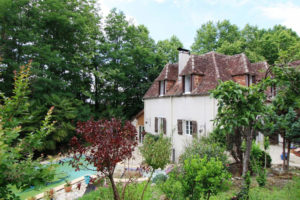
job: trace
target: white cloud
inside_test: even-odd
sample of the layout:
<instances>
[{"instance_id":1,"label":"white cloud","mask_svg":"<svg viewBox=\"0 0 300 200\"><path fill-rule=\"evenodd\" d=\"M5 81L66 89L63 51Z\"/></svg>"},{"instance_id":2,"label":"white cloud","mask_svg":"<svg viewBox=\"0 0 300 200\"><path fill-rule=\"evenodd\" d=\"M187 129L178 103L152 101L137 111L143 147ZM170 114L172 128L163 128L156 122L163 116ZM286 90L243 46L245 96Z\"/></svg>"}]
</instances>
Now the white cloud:
<instances>
[{"instance_id":1,"label":"white cloud","mask_svg":"<svg viewBox=\"0 0 300 200\"><path fill-rule=\"evenodd\" d=\"M97 0L100 5L100 8L102 16L104 16L104 17L108 15L109 13L111 8L105 4L105 0Z\"/></svg>"},{"instance_id":2,"label":"white cloud","mask_svg":"<svg viewBox=\"0 0 300 200\"><path fill-rule=\"evenodd\" d=\"M261 12L262 10L263 15L271 19L275 19L280 20L280 23L288 27L289 28L291 28L298 33L299 36L300 34L300 25L299 21L300 17L300 6L294 5L294 4L290 2L288 3L280 3L272 5L273 6L260 7Z\"/></svg>"},{"instance_id":3,"label":"white cloud","mask_svg":"<svg viewBox=\"0 0 300 200\"><path fill-rule=\"evenodd\" d=\"M110 4L113 1L117 3L118 2L125 2L129 3L134 1L136 0L108 0L110 1L106 0L98 0L96 1L100 4L100 8L101 14L103 17L106 17L109 13L112 8L114 8L115 7ZM125 13L124 13L126 17L126 20L131 24L138 25L138 23L135 17L132 16Z\"/></svg>"},{"instance_id":4,"label":"white cloud","mask_svg":"<svg viewBox=\"0 0 300 200\"><path fill-rule=\"evenodd\" d=\"M209 4L215 6L213 5L218 5L222 4L225 5L238 6L242 6L248 3L249 2L251 1L249 0L205 0L205 2Z\"/></svg>"},{"instance_id":5,"label":"white cloud","mask_svg":"<svg viewBox=\"0 0 300 200\"><path fill-rule=\"evenodd\" d=\"M167 0L154 0L155 2L159 3L163 3Z\"/></svg>"}]
</instances>

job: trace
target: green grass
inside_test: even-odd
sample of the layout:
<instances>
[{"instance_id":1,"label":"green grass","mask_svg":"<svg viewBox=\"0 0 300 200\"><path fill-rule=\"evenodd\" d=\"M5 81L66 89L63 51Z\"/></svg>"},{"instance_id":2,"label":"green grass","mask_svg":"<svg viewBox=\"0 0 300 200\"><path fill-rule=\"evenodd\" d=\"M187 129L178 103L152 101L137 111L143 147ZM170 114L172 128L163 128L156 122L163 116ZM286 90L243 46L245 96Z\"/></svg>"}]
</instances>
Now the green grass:
<instances>
[{"instance_id":1,"label":"green grass","mask_svg":"<svg viewBox=\"0 0 300 200\"><path fill-rule=\"evenodd\" d=\"M250 200L300 200L300 177L294 177L293 179L282 188L276 187L271 187L270 189L263 187L263 188L256 186L251 188L250 191ZM222 192L217 195L210 198L210 200L225 200L229 199L234 196L239 192L239 188L231 188L230 190L223 192ZM254 180L251 181L254 182Z\"/></svg>"},{"instance_id":2,"label":"green grass","mask_svg":"<svg viewBox=\"0 0 300 200\"><path fill-rule=\"evenodd\" d=\"M79 199L80 200L113 200L113 193L111 187L107 188L101 187L95 191L88 194ZM125 199L128 200L139 200L141 197L142 192L145 184L145 182L141 183L133 183L127 186L125 194ZM150 186L150 183L144 195L144 200L150 200L159 199L159 198L162 194L162 193L158 188L157 186ZM120 184L118 187L120 195L122 190Z\"/></svg>"},{"instance_id":3,"label":"green grass","mask_svg":"<svg viewBox=\"0 0 300 200\"><path fill-rule=\"evenodd\" d=\"M250 200L300 200L300 177L294 177L291 181L282 188L275 187L261 188L257 186L253 185L250 191ZM104 188L102 187L84 196L79 200L113 200L113 194L111 188ZM138 184L134 184L128 187L128 189L125 195L125 200L136 200L140 199L143 188L145 183L140 183ZM215 196L211 196L210 200L229 200L238 193L239 190L240 189L232 185L227 191L224 191ZM160 197L163 193L160 190L158 186L151 186L149 185L146 191L144 200L149 200L160 199ZM251 180L254 184L255 179Z\"/></svg>"}]
</instances>

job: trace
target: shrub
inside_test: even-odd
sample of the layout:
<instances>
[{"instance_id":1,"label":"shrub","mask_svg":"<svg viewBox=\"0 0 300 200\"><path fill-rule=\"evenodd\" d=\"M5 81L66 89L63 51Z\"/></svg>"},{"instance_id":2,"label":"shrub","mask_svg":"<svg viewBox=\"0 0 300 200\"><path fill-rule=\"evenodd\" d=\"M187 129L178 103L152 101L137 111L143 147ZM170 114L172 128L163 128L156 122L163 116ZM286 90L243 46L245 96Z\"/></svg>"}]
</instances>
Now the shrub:
<instances>
[{"instance_id":1,"label":"shrub","mask_svg":"<svg viewBox=\"0 0 300 200\"><path fill-rule=\"evenodd\" d=\"M182 178L182 174L183 174L178 167L176 167L167 175L169 175L168 179L164 182L160 182L159 186L161 190L166 196L169 199L183 200L184 198L183 193L182 182L181 184Z\"/></svg>"},{"instance_id":2,"label":"shrub","mask_svg":"<svg viewBox=\"0 0 300 200\"><path fill-rule=\"evenodd\" d=\"M251 182L251 176L249 170L243 178L244 178L244 183L240 192L238 193L237 198L237 199L242 200L248 200L249 198L249 194Z\"/></svg>"},{"instance_id":3,"label":"shrub","mask_svg":"<svg viewBox=\"0 0 300 200\"><path fill-rule=\"evenodd\" d=\"M267 155L267 165L266 165L268 168L272 166L271 165L272 160L269 154L266 152L260 149L259 145L255 144L253 141L252 146L250 158L251 162L251 169L253 170L255 166L254 167L255 163L262 167L266 166L265 165L265 155Z\"/></svg>"},{"instance_id":4,"label":"shrub","mask_svg":"<svg viewBox=\"0 0 300 200\"><path fill-rule=\"evenodd\" d=\"M266 169L265 169L261 167L260 168L258 172L258 176L257 174L256 180L260 187L264 187L266 185L267 179L267 173Z\"/></svg>"},{"instance_id":5,"label":"shrub","mask_svg":"<svg viewBox=\"0 0 300 200\"><path fill-rule=\"evenodd\" d=\"M183 192L184 196L192 200L198 199L202 198L209 199L211 195L215 195L221 190L224 183L228 181L231 176L230 175L225 168L222 162L214 158L208 159L206 155L204 158L193 156L184 161L184 167L183 165L184 174L182 180L182 184Z\"/></svg>"},{"instance_id":6,"label":"shrub","mask_svg":"<svg viewBox=\"0 0 300 200\"><path fill-rule=\"evenodd\" d=\"M155 176L152 181L154 183L161 183L166 181L168 177L165 175L163 174L159 174Z\"/></svg>"},{"instance_id":7,"label":"shrub","mask_svg":"<svg viewBox=\"0 0 300 200\"><path fill-rule=\"evenodd\" d=\"M210 138L202 137L200 138L194 139L190 145L186 147L185 152L181 155L180 160L181 163L184 164L184 161L189 157L194 156L198 156L203 159L206 155L208 160L212 158L216 158L220 161L225 165L227 162L227 155L223 152L225 152L225 148L217 142L216 142Z\"/></svg>"}]
</instances>

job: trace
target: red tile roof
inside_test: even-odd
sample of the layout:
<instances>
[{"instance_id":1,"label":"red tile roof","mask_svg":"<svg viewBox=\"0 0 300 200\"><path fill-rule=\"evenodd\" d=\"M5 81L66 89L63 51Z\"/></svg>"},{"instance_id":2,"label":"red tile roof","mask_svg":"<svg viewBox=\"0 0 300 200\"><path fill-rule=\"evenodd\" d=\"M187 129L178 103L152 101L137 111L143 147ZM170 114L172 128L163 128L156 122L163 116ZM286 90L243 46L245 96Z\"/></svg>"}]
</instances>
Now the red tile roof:
<instances>
[{"instance_id":1,"label":"red tile roof","mask_svg":"<svg viewBox=\"0 0 300 200\"><path fill-rule=\"evenodd\" d=\"M169 80L176 81L178 77L178 65L177 63L175 64L166 64L159 76L157 77L155 81Z\"/></svg>"},{"instance_id":2,"label":"red tile roof","mask_svg":"<svg viewBox=\"0 0 300 200\"><path fill-rule=\"evenodd\" d=\"M178 64L167 64L149 89L144 96L144 99L150 98L154 98L159 97L159 86L158 81L165 80L171 80L176 81L172 88L163 96L179 96L183 94L183 92L181 76L189 75L192 74L201 75L203 78L200 84L195 88L191 91L191 95L207 95L210 90L214 89L217 85L219 80L226 81L233 80L233 76L249 74L250 75L255 75L256 80L261 80L264 76L264 74L268 66L266 62L251 63L245 54L239 54L231 56L221 54L214 52L210 52L202 55L191 55L186 65L180 73L178 79Z\"/></svg>"},{"instance_id":3,"label":"red tile roof","mask_svg":"<svg viewBox=\"0 0 300 200\"><path fill-rule=\"evenodd\" d=\"M300 66L300 60L296 60L298 61L294 61L288 64L288 65L293 67L298 66Z\"/></svg>"}]
</instances>

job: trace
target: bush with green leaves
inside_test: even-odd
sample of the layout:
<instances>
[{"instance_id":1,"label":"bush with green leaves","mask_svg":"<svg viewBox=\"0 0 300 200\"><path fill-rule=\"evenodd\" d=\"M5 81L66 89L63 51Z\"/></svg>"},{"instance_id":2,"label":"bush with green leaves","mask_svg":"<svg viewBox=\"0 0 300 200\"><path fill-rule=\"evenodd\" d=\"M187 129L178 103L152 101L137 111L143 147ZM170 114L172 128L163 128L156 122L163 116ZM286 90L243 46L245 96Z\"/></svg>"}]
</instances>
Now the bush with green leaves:
<instances>
[{"instance_id":1,"label":"bush with green leaves","mask_svg":"<svg viewBox=\"0 0 300 200\"><path fill-rule=\"evenodd\" d=\"M271 164L272 160L270 155L266 152L261 149L260 149L259 145L258 145L254 142L253 141L250 157L250 161L251 169L254 170L256 164L257 165L261 167L264 167L265 165L265 159L266 161L266 167L271 167Z\"/></svg>"},{"instance_id":2,"label":"bush with green leaves","mask_svg":"<svg viewBox=\"0 0 300 200\"><path fill-rule=\"evenodd\" d=\"M264 187L266 183L267 179L267 169L266 171L265 167L270 167L271 165L271 159L270 155L266 152L260 149L259 145L258 145L254 142L253 141L251 152L250 159L250 165L252 172L256 173L257 177L256 176L257 183L258 183L260 187Z\"/></svg>"},{"instance_id":3,"label":"bush with green leaves","mask_svg":"<svg viewBox=\"0 0 300 200\"><path fill-rule=\"evenodd\" d=\"M143 199L144 192L146 189L152 177L155 170L161 168L159 169L164 169L166 165L170 162L170 158L171 154L172 146L170 139L171 138L165 137L161 134L158 138L155 137L150 134L146 134L143 145L140 149L142 155L145 160L145 162L151 169L151 174L144 189L142 193L141 199Z\"/></svg>"},{"instance_id":4,"label":"bush with green leaves","mask_svg":"<svg viewBox=\"0 0 300 200\"><path fill-rule=\"evenodd\" d=\"M198 156L203 159L206 155L208 160L212 158L216 158L220 161L225 165L227 162L227 156L225 153L225 147L224 147L220 144L209 137L210 138L204 137L200 137L202 138L195 138L189 146L187 146L183 154L181 155L180 159L180 163L182 163L183 164L186 159L192 156Z\"/></svg>"},{"instance_id":5,"label":"bush with green leaves","mask_svg":"<svg viewBox=\"0 0 300 200\"><path fill-rule=\"evenodd\" d=\"M42 122L41 127L25 135L21 135L22 130L21 123L24 115L28 110L29 103L28 102L30 71L30 63L26 66L22 66L19 72L15 72L13 96L11 97L7 97L2 93L0 93L1 97L0 108L0 182L0 199L19 199L10 189L11 186L15 186L19 189L24 189L33 185L37 186L49 181L54 178L54 165L44 165L40 164L40 159L33 160L34 151L40 149L44 142L46 137L53 131L54 122L51 122L51 115L54 107L51 108Z\"/></svg>"},{"instance_id":6,"label":"bush with green leaves","mask_svg":"<svg viewBox=\"0 0 300 200\"><path fill-rule=\"evenodd\" d=\"M244 184L243 184L241 189L239 193L237 195L237 199L242 200L248 200L249 198L249 193L251 182L251 176L249 170L243 178L244 178Z\"/></svg>"},{"instance_id":7,"label":"bush with green leaves","mask_svg":"<svg viewBox=\"0 0 300 200\"><path fill-rule=\"evenodd\" d=\"M157 174L152 180L153 183L161 183L166 181L168 177L167 175L163 174Z\"/></svg>"},{"instance_id":8,"label":"bush with green leaves","mask_svg":"<svg viewBox=\"0 0 300 200\"><path fill-rule=\"evenodd\" d=\"M183 174L182 170L178 167L175 167L168 175L168 179L164 182L158 184L161 190L166 196L169 199L184 200L183 192L182 179Z\"/></svg>"},{"instance_id":9,"label":"bush with green leaves","mask_svg":"<svg viewBox=\"0 0 300 200\"><path fill-rule=\"evenodd\" d=\"M260 167L258 171L257 170L257 175L256 180L258 184L260 187L264 187L266 185L267 179L267 170L261 167Z\"/></svg>"},{"instance_id":10,"label":"bush with green leaves","mask_svg":"<svg viewBox=\"0 0 300 200\"><path fill-rule=\"evenodd\" d=\"M183 170L183 178L181 179L184 197L194 200L202 198L209 199L211 195L215 195L222 190L223 186L226 185L231 176L224 166L222 162L214 158L208 159L206 155L203 159L198 156L192 156L184 161Z\"/></svg>"}]
</instances>

